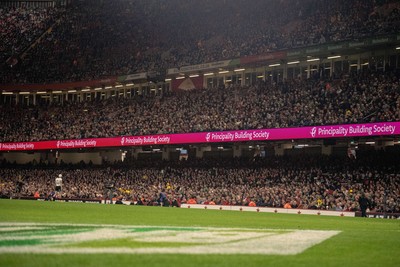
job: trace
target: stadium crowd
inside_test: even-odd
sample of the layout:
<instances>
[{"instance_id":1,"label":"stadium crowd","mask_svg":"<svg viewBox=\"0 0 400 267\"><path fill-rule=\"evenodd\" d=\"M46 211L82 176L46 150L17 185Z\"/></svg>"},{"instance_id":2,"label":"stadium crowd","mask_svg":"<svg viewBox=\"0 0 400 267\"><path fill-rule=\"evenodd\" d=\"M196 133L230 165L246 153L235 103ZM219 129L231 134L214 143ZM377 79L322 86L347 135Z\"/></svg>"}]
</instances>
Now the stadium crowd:
<instances>
[{"instance_id":1,"label":"stadium crowd","mask_svg":"<svg viewBox=\"0 0 400 267\"><path fill-rule=\"evenodd\" d=\"M72 139L137 135L229 130L267 128L277 128L295 126L321 125L386 121L400 121L400 79L391 73L377 73L365 72L357 75L343 76L341 80L303 80L297 79L280 84L268 84L262 83L252 86L230 86L226 88L200 90L174 93L161 97L120 98L74 103L69 102L32 106L0 106L0 142L34 141L60 139Z\"/></svg>"},{"instance_id":2,"label":"stadium crowd","mask_svg":"<svg viewBox=\"0 0 400 267\"><path fill-rule=\"evenodd\" d=\"M269 1L257 0L250 3L246 1L236 1L228 4L223 0L191 1L172 0L168 1L107 1L89 0L87 1L76 1L66 9L59 7L39 11L25 8L17 9L4 8L0 11L1 39L0 48L8 54L18 56L27 45L34 42L39 35L46 32L42 39L19 64L11 68L0 63L1 72L0 83L35 83L86 80L97 79L101 77L151 71L165 72L166 68L171 68L265 53L278 50L315 45L346 40L352 40L396 33L400 31L399 2L392 0L369 1L361 0L342 0L338 1L320 0L279 0ZM56 19L57 21L50 30L45 32ZM30 23L25 16L30 16L34 23Z\"/></svg>"},{"instance_id":3,"label":"stadium crowd","mask_svg":"<svg viewBox=\"0 0 400 267\"><path fill-rule=\"evenodd\" d=\"M164 205L169 206L174 202L178 204L187 203L226 205L241 205L313 209L324 209L342 211L354 211L359 210L357 199L364 192L371 201L371 211L400 212L400 173L396 158L399 153L371 152L360 154L357 160L331 156L319 157L304 155L300 156L270 157L266 159L194 159L186 161L168 162L142 162L138 161L123 165L115 165L108 168L89 166L37 166L0 169L1 191L3 197L19 197L14 194L18 176L23 177L23 184L20 196L47 197L54 194L54 178L63 173L63 183L62 192L56 198L105 199L104 188L111 178L115 184L115 198L128 201L140 205L160 205L160 197Z\"/></svg>"},{"instance_id":4,"label":"stadium crowd","mask_svg":"<svg viewBox=\"0 0 400 267\"><path fill-rule=\"evenodd\" d=\"M36 83L90 80L102 77L134 73L152 70L163 71L168 68L259 54L284 49L397 33L400 29L399 2L390 0L358 0L250 1L236 1L234 6L218 0L186 1L107 1L78 1L66 8L31 9L27 8L0 8L0 83ZM35 106L0 105L0 142L34 141L187 132L212 131L387 121L400 121L400 104L399 77L393 73L363 72L356 74L344 74L333 80L323 78L306 80L295 79L276 84L259 83L251 86L234 85L187 92L171 93L157 97L114 98L79 102L54 103ZM396 161L398 155L382 154L359 156L356 161L342 158L304 156L293 158L272 157L267 160L248 161L243 159L223 160L190 159L190 161L137 163L114 165L109 168L90 166L9 166L5 161L0 167L0 196L15 197L19 176L23 178L20 196L37 196L47 198L54 196L54 179L62 172L64 183L60 198L105 199L105 184L112 178L116 184L115 197L143 205L193 203L228 205L248 205L338 210L359 210L357 199L364 192L372 202L371 209L382 212L400 212L400 172ZM43 34L43 38L22 59L20 54Z\"/></svg>"},{"instance_id":5,"label":"stadium crowd","mask_svg":"<svg viewBox=\"0 0 400 267\"><path fill-rule=\"evenodd\" d=\"M0 62L5 63L7 59L10 66L16 64L13 60L17 60L18 56L34 42L39 37L53 25L58 15L61 11L61 9L53 8L48 8L6 7L0 7Z\"/></svg>"}]
</instances>

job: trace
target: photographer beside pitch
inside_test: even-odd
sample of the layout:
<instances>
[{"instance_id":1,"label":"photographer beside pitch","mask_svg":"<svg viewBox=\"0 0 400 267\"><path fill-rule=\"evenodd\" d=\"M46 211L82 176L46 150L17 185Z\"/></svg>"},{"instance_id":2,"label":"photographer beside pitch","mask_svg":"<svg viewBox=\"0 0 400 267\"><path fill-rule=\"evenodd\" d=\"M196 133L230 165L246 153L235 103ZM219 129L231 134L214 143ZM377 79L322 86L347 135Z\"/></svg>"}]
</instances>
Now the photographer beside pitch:
<instances>
[{"instance_id":1,"label":"photographer beside pitch","mask_svg":"<svg viewBox=\"0 0 400 267\"><path fill-rule=\"evenodd\" d=\"M111 205L112 203L113 205L114 189L114 183L112 178L110 178L106 181L104 191L104 204L107 204L107 199L109 199Z\"/></svg>"},{"instance_id":2,"label":"photographer beside pitch","mask_svg":"<svg viewBox=\"0 0 400 267\"><path fill-rule=\"evenodd\" d=\"M16 184L15 193L15 197L19 199L21 198L21 195L22 189L25 183L21 175L18 175L18 178Z\"/></svg>"},{"instance_id":3,"label":"photographer beside pitch","mask_svg":"<svg viewBox=\"0 0 400 267\"><path fill-rule=\"evenodd\" d=\"M361 210L362 217L367 217L366 213L367 207L368 209L371 205L371 203L370 201L365 195L365 193L362 193L358 200L359 205Z\"/></svg>"}]
</instances>

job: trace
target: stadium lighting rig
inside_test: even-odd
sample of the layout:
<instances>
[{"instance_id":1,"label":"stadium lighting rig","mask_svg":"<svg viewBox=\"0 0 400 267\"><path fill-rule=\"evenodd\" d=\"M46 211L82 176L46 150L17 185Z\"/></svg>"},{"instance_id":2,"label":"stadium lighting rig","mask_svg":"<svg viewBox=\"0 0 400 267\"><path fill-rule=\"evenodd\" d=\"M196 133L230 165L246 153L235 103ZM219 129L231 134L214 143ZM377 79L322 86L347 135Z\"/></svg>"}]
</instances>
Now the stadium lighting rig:
<instances>
[{"instance_id":1,"label":"stadium lighting rig","mask_svg":"<svg viewBox=\"0 0 400 267\"><path fill-rule=\"evenodd\" d=\"M339 55L335 55L337 56L330 56L326 58L328 59L332 59L341 58L341 56Z\"/></svg>"},{"instance_id":2,"label":"stadium lighting rig","mask_svg":"<svg viewBox=\"0 0 400 267\"><path fill-rule=\"evenodd\" d=\"M280 64L278 63L274 64L271 64L267 66L269 67L273 67L280 66Z\"/></svg>"}]
</instances>

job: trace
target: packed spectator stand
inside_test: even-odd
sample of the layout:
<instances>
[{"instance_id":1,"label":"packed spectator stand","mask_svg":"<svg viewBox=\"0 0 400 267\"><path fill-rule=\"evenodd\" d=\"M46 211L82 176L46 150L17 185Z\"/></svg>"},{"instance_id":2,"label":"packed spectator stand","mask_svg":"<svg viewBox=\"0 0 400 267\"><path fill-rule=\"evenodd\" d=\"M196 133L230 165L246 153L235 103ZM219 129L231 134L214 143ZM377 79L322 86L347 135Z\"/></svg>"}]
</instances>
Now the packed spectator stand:
<instances>
[{"instance_id":1,"label":"packed spectator stand","mask_svg":"<svg viewBox=\"0 0 400 267\"><path fill-rule=\"evenodd\" d=\"M211 159L195 159L184 161L163 162L159 161L133 161L100 167L84 165L62 165L57 166L39 165L28 165L13 169L11 165L0 170L1 186L0 190L2 197L33 197L35 193L43 199L53 195L55 177L62 172L64 179L63 190L56 198L104 199L104 188L109 179L115 180L115 198L139 205L160 205L160 193L164 194L168 201L162 204L169 207L174 200L178 203L186 203L191 199L195 199L195 203L209 205L211 201L217 205L249 205L250 200L260 207L274 207L281 208L288 204L291 208L345 211L359 211L357 200L361 193L366 193L372 202L371 211L396 213L400 211L399 193L400 183L399 167L396 160L399 155L398 149L388 153L380 151L361 153L356 161L345 157L320 157L303 155L299 156L244 159L219 160ZM23 177L24 185L20 196L14 194L18 175Z\"/></svg>"},{"instance_id":2,"label":"packed spectator stand","mask_svg":"<svg viewBox=\"0 0 400 267\"><path fill-rule=\"evenodd\" d=\"M0 46L6 55L13 55L19 61L18 65L4 63L7 58L2 58L0 83L35 83L89 80L107 76L128 74L146 71L162 71L171 68L245 56L262 54L267 52L298 47L398 33L400 29L399 2L390 0L376 1L349 0L331 1L325 0L285 1L254 1L250 4L246 1L236 1L232 4L226 4L226 1L144 1L91 1L74 1L72 5L65 7L46 8L41 10L2 8L0 18L2 41ZM29 42L34 43L40 34L47 32L43 37L21 60L20 54ZM34 23L15 23L15 20L29 13Z\"/></svg>"},{"instance_id":3,"label":"packed spectator stand","mask_svg":"<svg viewBox=\"0 0 400 267\"><path fill-rule=\"evenodd\" d=\"M0 56L0 61L2 64L6 63L12 66L17 64L19 56L43 34L53 25L61 12L62 11L55 8L38 8L34 7L30 8L18 7L2 7L0 10Z\"/></svg>"},{"instance_id":4,"label":"packed spectator stand","mask_svg":"<svg viewBox=\"0 0 400 267\"><path fill-rule=\"evenodd\" d=\"M391 73L364 72L356 75L344 75L341 80L306 80L296 79L280 84L270 84L262 83L252 86L229 86L225 88L217 88L170 94L162 97L114 98L96 101L54 103L47 105L25 106L0 106L1 131L0 142L8 142L71 139L156 134L267 128L279 128L295 126L324 125L350 123L359 123L400 120L400 104L399 77Z\"/></svg>"},{"instance_id":5,"label":"packed spectator stand","mask_svg":"<svg viewBox=\"0 0 400 267\"><path fill-rule=\"evenodd\" d=\"M399 4L395 1L352 1L348 0L262 1L236 1L236 5L227 5L225 1L91 1L77 1L66 7L24 8L0 8L0 84L48 83L74 81L87 81L104 77L154 70L164 72L167 68L171 68L306 46L400 33ZM355 123L400 121L400 75L394 70L388 69L384 72L373 70L354 73L335 73L335 77L314 77L308 80L297 78L275 83L258 82L252 85L231 85L188 92L172 92L155 97L112 98L79 102L56 102L32 106L0 105L0 142L13 142L171 133L179 133ZM25 178L21 196L32 197L37 193L46 200L53 193L55 176L64 173L65 185L59 198L105 199L105 181L118 172L116 198L146 205L159 205L160 193L165 193L169 201L162 204L184 203L191 199L200 204L215 203L219 205L248 205L251 200L258 206L283 207L287 204L294 208L352 211L358 210L357 198L364 191L373 202L372 210L380 212L400 212L399 194L400 172L395 161L399 156L398 151L394 153L379 152L361 155L355 161L346 158L302 156L298 157L270 157L266 160L230 159L193 159L176 162L151 162L152 166L142 162L117 163L111 166L66 165L50 166L43 164L32 166L16 166L4 161L0 169L0 192L2 197L16 197L15 190L18 176Z\"/></svg>"}]
</instances>

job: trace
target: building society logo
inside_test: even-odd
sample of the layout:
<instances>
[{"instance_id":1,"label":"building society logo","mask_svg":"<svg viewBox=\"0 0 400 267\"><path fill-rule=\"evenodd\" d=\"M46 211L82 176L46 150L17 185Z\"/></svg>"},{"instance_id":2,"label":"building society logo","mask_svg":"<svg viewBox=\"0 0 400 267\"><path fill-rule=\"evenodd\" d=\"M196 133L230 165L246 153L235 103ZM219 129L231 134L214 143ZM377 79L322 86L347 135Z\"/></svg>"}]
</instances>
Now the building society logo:
<instances>
[{"instance_id":1,"label":"building society logo","mask_svg":"<svg viewBox=\"0 0 400 267\"><path fill-rule=\"evenodd\" d=\"M317 128L315 127L312 128L310 133L312 137L315 137Z\"/></svg>"},{"instance_id":2,"label":"building society logo","mask_svg":"<svg viewBox=\"0 0 400 267\"><path fill-rule=\"evenodd\" d=\"M58 149L60 146L60 141L57 141L56 145Z\"/></svg>"},{"instance_id":3,"label":"building society logo","mask_svg":"<svg viewBox=\"0 0 400 267\"><path fill-rule=\"evenodd\" d=\"M121 145L124 145L125 141L125 137L122 137L121 140Z\"/></svg>"},{"instance_id":4,"label":"building society logo","mask_svg":"<svg viewBox=\"0 0 400 267\"><path fill-rule=\"evenodd\" d=\"M209 142L210 140L211 135L212 134L208 133L206 135L206 141Z\"/></svg>"},{"instance_id":5,"label":"building society logo","mask_svg":"<svg viewBox=\"0 0 400 267\"><path fill-rule=\"evenodd\" d=\"M1 232L0 239L0 253L69 254L100 254L104 253L125 254L152 254L156 253L169 254L256 254L295 255L339 233L339 231L299 230L282 230L238 228L173 227L169 226L127 226L93 225L55 224L0 223Z\"/></svg>"}]
</instances>

